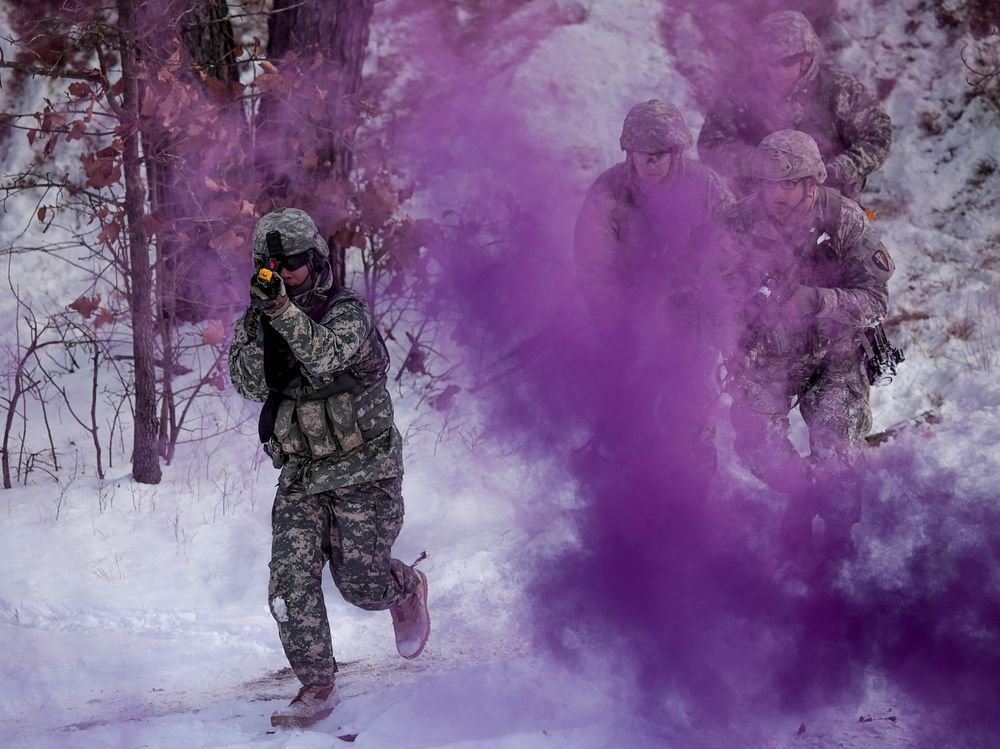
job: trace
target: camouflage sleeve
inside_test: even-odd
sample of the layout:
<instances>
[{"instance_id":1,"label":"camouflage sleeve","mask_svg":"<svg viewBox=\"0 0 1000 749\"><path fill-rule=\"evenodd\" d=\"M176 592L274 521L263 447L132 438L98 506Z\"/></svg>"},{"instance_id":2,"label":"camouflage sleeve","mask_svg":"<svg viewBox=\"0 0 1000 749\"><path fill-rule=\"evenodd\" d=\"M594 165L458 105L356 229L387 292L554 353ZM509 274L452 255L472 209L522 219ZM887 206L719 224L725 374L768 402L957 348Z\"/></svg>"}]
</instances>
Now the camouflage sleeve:
<instances>
[{"instance_id":1,"label":"camouflage sleeve","mask_svg":"<svg viewBox=\"0 0 1000 749\"><path fill-rule=\"evenodd\" d=\"M750 172L750 159L756 144L750 145L742 140L739 130L739 118L745 115L742 105L729 102L719 102L708 112L697 139L697 149L700 161L725 176L746 177Z\"/></svg>"},{"instance_id":2,"label":"camouflage sleeve","mask_svg":"<svg viewBox=\"0 0 1000 749\"><path fill-rule=\"evenodd\" d=\"M874 94L854 77L844 71L834 69L831 73L833 77L833 93L832 110L837 130L847 147L845 151L831 161L843 184L858 183L881 167L887 157L891 145L892 131L890 118Z\"/></svg>"},{"instance_id":3,"label":"camouflage sleeve","mask_svg":"<svg viewBox=\"0 0 1000 749\"><path fill-rule=\"evenodd\" d=\"M749 198L728 204L721 214L713 242L709 248L709 264L706 268L705 306L709 311L705 327L706 342L721 352L728 362L743 356L739 343L747 327L747 303L763 277L752 264L752 253L748 243L750 227Z\"/></svg>"},{"instance_id":4,"label":"camouflage sleeve","mask_svg":"<svg viewBox=\"0 0 1000 749\"><path fill-rule=\"evenodd\" d=\"M855 328L868 328L884 319L888 309L888 281L894 271L894 265L889 254L861 209L852 201L843 198L844 203L838 228L838 243L842 250L845 273L841 288L819 288L821 303L817 317Z\"/></svg>"},{"instance_id":5,"label":"camouflage sleeve","mask_svg":"<svg viewBox=\"0 0 1000 749\"><path fill-rule=\"evenodd\" d=\"M250 307L233 325L233 337L228 360L230 378L236 391L243 397L253 401L262 402L266 399L268 391L264 376L263 349L256 336L260 312Z\"/></svg>"},{"instance_id":6,"label":"camouflage sleeve","mask_svg":"<svg viewBox=\"0 0 1000 749\"><path fill-rule=\"evenodd\" d=\"M269 320L273 329L285 338L293 354L307 372L316 379L322 380L344 369L363 343L373 323L367 305L359 298L335 305L321 323L316 323L295 304L289 304L283 312Z\"/></svg>"},{"instance_id":7,"label":"camouflage sleeve","mask_svg":"<svg viewBox=\"0 0 1000 749\"><path fill-rule=\"evenodd\" d=\"M719 229L729 210L735 201L732 191L714 170L708 168L708 215L713 226Z\"/></svg>"},{"instance_id":8,"label":"camouflage sleeve","mask_svg":"<svg viewBox=\"0 0 1000 749\"><path fill-rule=\"evenodd\" d=\"M603 316L608 305L613 305L618 297L613 288L618 241L617 230L614 224L614 200L603 181L599 179L590 188L585 198L576 223L574 235L574 252L577 280L587 308L592 315Z\"/></svg>"}]
</instances>

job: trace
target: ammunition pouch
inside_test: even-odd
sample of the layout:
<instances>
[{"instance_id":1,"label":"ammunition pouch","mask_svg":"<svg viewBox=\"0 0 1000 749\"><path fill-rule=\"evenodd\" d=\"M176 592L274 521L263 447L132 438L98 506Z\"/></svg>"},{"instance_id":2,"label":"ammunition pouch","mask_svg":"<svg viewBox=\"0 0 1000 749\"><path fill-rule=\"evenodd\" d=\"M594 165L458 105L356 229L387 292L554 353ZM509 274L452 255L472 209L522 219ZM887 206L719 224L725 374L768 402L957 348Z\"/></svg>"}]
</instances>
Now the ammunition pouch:
<instances>
[{"instance_id":1,"label":"ammunition pouch","mask_svg":"<svg viewBox=\"0 0 1000 749\"><path fill-rule=\"evenodd\" d=\"M369 440L385 432L393 423L393 413L390 396L383 383L364 391L353 377L346 375L323 387L315 389L299 388L287 391L277 407L274 424L274 437L284 454L306 455L315 460L349 452L360 447Z\"/></svg>"}]
</instances>

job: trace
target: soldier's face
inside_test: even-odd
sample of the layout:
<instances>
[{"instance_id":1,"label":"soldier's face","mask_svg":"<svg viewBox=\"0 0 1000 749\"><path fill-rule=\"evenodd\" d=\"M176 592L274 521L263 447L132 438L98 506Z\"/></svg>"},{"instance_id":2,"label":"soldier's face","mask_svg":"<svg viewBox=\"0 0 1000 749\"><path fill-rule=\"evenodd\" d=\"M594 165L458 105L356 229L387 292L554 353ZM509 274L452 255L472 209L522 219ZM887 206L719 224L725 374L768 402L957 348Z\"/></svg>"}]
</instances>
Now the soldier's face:
<instances>
[{"instance_id":1,"label":"soldier's face","mask_svg":"<svg viewBox=\"0 0 1000 749\"><path fill-rule=\"evenodd\" d=\"M798 79L807 71L811 63L811 56L803 54L795 55L770 61L766 68L768 76L774 89L782 95L787 95L792 92Z\"/></svg>"},{"instance_id":2,"label":"soldier's face","mask_svg":"<svg viewBox=\"0 0 1000 749\"><path fill-rule=\"evenodd\" d=\"M310 273L310 269L309 265L305 265L294 270L292 270L283 265L279 273L286 286L294 288L304 283Z\"/></svg>"},{"instance_id":3,"label":"soldier's face","mask_svg":"<svg viewBox=\"0 0 1000 749\"><path fill-rule=\"evenodd\" d=\"M765 208L770 215L779 221L783 221L792 217L801 205L809 190L808 178L797 180L775 181L760 181L759 186L759 192Z\"/></svg>"},{"instance_id":4,"label":"soldier's face","mask_svg":"<svg viewBox=\"0 0 1000 749\"><path fill-rule=\"evenodd\" d=\"M644 182L652 184L660 183L669 174L675 155L672 151L651 152L629 151L629 157L640 179Z\"/></svg>"},{"instance_id":5,"label":"soldier's face","mask_svg":"<svg viewBox=\"0 0 1000 749\"><path fill-rule=\"evenodd\" d=\"M309 253L283 257L278 257L275 262L278 272L286 286L293 288L300 286L308 277L311 270L311 266Z\"/></svg>"}]
</instances>

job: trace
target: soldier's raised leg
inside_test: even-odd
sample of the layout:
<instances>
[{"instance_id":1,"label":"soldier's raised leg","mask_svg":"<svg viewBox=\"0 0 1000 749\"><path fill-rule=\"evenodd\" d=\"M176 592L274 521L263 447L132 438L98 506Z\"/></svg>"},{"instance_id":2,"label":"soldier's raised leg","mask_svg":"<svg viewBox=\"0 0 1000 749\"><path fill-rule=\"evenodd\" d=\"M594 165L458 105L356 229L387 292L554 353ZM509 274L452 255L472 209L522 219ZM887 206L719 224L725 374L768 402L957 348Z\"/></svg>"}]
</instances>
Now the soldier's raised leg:
<instances>
[{"instance_id":1,"label":"soldier's raised leg","mask_svg":"<svg viewBox=\"0 0 1000 749\"><path fill-rule=\"evenodd\" d=\"M334 581L346 601L361 608L372 611L391 610L397 648L401 656L412 658L420 654L429 635L430 623L427 608L427 581L423 573L391 556L391 550L403 523L404 506L401 490L402 479L397 477L340 488L331 492L333 516L330 539L330 567Z\"/></svg>"}]
</instances>

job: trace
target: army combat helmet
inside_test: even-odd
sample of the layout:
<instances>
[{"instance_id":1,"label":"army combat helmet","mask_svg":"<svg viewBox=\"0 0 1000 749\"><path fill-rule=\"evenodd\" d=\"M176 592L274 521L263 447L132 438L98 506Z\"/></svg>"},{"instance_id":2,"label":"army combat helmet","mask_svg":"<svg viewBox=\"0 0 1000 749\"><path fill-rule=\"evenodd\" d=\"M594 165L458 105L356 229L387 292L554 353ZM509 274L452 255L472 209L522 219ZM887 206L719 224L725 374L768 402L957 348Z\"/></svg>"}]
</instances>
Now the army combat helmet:
<instances>
[{"instance_id":1,"label":"army combat helmet","mask_svg":"<svg viewBox=\"0 0 1000 749\"><path fill-rule=\"evenodd\" d=\"M827 172L818 147L814 139L804 132L793 130L782 130L767 135L757 147L752 160L752 175L754 179L768 181L792 181L810 177L814 178L818 184L826 180Z\"/></svg>"},{"instance_id":2,"label":"army combat helmet","mask_svg":"<svg viewBox=\"0 0 1000 749\"><path fill-rule=\"evenodd\" d=\"M668 151L681 151L693 146L693 140L680 110L672 104L653 99L633 106L625 118L619 144L623 151L631 151L653 153Z\"/></svg>"},{"instance_id":3,"label":"army combat helmet","mask_svg":"<svg viewBox=\"0 0 1000 749\"><path fill-rule=\"evenodd\" d=\"M329 253L327 244L309 215L300 209L292 208L280 208L263 216L256 224L253 234L253 259L256 266L260 267L277 258L290 258L307 254L319 260L325 259Z\"/></svg>"},{"instance_id":4,"label":"army combat helmet","mask_svg":"<svg viewBox=\"0 0 1000 749\"><path fill-rule=\"evenodd\" d=\"M758 53L771 60L776 60L802 54L812 55L814 61L818 58L821 47L820 42L809 20L801 12L788 10L768 14L757 27L755 46Z\"/></svg>"},{"instance_id":5,"label":"army combat helmet","mask_svg":"<svg viewBox=\"0 0 1000 749\"><path fill-rule=\"evenodd\" d=\"M768 66L778 63L784 67L797 61L801 67L808 57L808 65L801 70L790 91L782 92L785 97L804 91L813 85L819 74L820 42L808 19L802 13L795 11L780 11L766 16L758 25L755 42L756 57L759 63Z\"/></svg>"}]
</instances>

